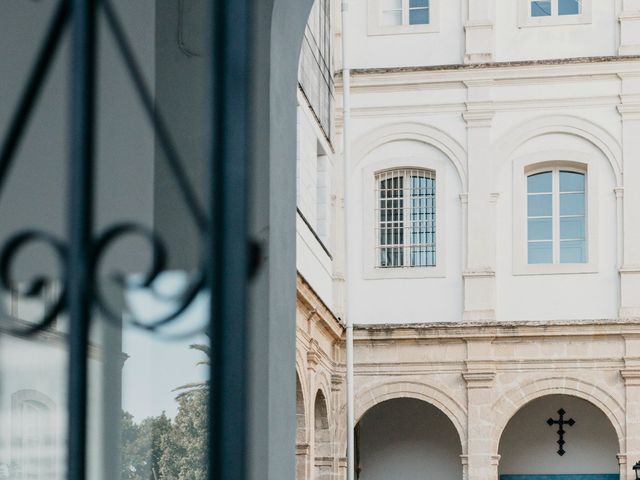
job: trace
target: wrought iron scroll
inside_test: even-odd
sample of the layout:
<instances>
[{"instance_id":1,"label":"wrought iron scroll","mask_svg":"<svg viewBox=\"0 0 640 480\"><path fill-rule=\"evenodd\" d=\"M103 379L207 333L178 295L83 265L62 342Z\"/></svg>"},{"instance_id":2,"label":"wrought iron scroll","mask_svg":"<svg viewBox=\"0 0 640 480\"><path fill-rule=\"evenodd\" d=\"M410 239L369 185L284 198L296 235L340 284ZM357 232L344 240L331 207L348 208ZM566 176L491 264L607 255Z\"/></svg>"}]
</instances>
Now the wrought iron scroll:
<instances>
[{"instance_id":1,"label":"wrought iron scroll","mask_svg":"<svg viewBox=\"0 0 640 480\"><path fill-rule=\"evenodd\" d=\"M113 225L94 236L91 219L73 218L69 215L70 240L77 226L86 222L87 236L82 242L83 246L89 246L89 257L81 261L90 267L86 275L91 277L88 283L93 286L86 294L108 319L119 323L124 319L133 325L146 330L157 330L181 315L205 286L205 279L202 262L181 295L169 298L154 289L154 282L167 265L168 251L163 241L156 232L140 224L126 222ZM202 237L206 229L207 217L189 181L171 134L146 85L139 66L116 11L110 0L61 0L56 9L39 53L30 74L0 151L0 198L10 173L17 149L22 139L70 19L74 15L74 26L79 22L78 11L86 7L95 15L101 9L118 51L134 86L149 122L152 126L188 212ZM125 312L114 309L102 295L97 276L101 262L107 252L117 242L133 234L145 240L152 254L152 262L147 271L134 283L125 279L124 274L115 271L109 278L123 291L130 287L147 288L161 299L174 301L177 306L171 313L151 322L142 322L130 311ZM46 311L40 319L27 327L11 328L0 326L0 330L16 335L30 335L49 327L53 320L67 308L69 284L68 269L73 267L69 256L71 249L65 241L48 232L35 229L15 233L0 249L0 287L26 297L36 297L55 280L40 276L22 285L15 280L12 267L17 257L29 244L38 243L48 245L62 265L69 264L61 269L63 284L60 295ZM85 96L72 102L76 109L71 118L78 122L77 128L82 130L72 135L73 140L84 142L74 148L88 156L87 163L93 158L90 130L94 115L92 106L88 112L82 111L94 103L94 60L82 69L82 52L96 43L94 38L86 38L87 32L74 30L74 40L79 36L74 58L74 77L78 77L72 91ZM83 178L70 178L70 198L78 194L78 203L88 210L85 215L92 215L93 184L91 172L84 172ZM72 160L69 173L76 176L83 167L82 162ZM87 25L87 29L95 30L95 25Z\"/></svg>"},{"instance_id":2,"label":"wrought iron scroll","mask_svg":"<svg viewBox=\"0 0 640 480\"><path fill-rule=\"evenodd\" d=\"M244 382L246 343L245 307L247 279L257 272L261 257L259 244L238 242L238 238L246 238L247 136L248 128L247 108L249 41L248 0L211 3L212 47L222 54L213 56L210 83L212 93L210 171L210 194L205 212L192 188L169 130L151 95L112 0L59 0L0 149L0 199L28 124L68 26L72 26L71 119L69 174L68 239L62 239L51 233L36 229L17 232L0 247L0 287L26 297L36 297L55 280L42 274L21 285L16 279L12 266L28 245L39 244L47 246L59 260L62 283L61 293L46 309L42 317L27 327L0 326L0 331L27 337L48 328L57 316L65 312L69 315L69 327L68 480L86 479L87 415L87 358L89 323L94 307L98 307L106 319L120 323L124 321L149 331L160 331L180 316L204 289L211 291L210 330L214 353L211 375L210 433L209 478L242 478L244 474L246 416L243 407L246 396ZM94 135L97 59L96 46L97 24L103 18L165 157L182 198L202 240L201 261L184 290L171 299L176 306L169 314L151 321L143 321L130 312L111 306L103 294L98 273L108 251L125 237L133 235L143 239L151 252L151 260L147 270L133 282L123 272L114 272L108 277L123 293L129 287L146 288L162 300L168 298L153 285L167 265L169 252L158 232L137 223L117 223L100 232L94 232ZM234 123L241 136L230 134L228 124ZM236 42L227 41L236 34ZM229 64L236 68L229 73Z\"/></svg>"}]
</instances>

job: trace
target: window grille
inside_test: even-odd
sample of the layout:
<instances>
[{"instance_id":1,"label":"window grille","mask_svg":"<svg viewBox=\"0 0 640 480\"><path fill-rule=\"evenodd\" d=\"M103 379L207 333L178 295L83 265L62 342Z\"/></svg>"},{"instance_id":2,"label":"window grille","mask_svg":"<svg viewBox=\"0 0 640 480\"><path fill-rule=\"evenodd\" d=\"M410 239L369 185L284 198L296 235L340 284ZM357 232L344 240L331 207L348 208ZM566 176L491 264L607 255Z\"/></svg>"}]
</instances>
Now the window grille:
<instances>
[{"instance_id":1,"label":"window grille","mask_svg":"<svg viewBox=\"0 0 640 480\"><path fill-rule=\"evenodd\" d=\"M434 171L421 169L401 169L385 171L376 174L376 235L377 243L376 252L377 266L383 268L416 267L431 267L436 265L436 197L436 180Z\"/></svg>"},{"instance_id":2,"label":"window grille","mask_svg":"<svg viewBox=\"0 0 640 480\"><path fill-rule=\"evenodd\" d=\"M558 169L553 169L532 174L527 177L527 220L528 264L587 263L586 218L585 172Z\"/></svg>"}]
</instances>

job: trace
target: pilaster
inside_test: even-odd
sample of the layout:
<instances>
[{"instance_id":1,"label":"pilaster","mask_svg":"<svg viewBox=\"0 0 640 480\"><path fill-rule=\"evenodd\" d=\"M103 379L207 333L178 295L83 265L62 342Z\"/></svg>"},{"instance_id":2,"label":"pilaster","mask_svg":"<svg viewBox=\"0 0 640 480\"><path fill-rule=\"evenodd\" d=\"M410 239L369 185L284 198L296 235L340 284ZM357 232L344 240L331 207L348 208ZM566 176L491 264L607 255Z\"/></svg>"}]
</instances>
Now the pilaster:
<instances>
[{"instance_id":1,"label":"pilaster","mask_svg":"<svg viewBox=\"0 0 640 480\"><path fill-rule=\"evenodd\" d=\"M466 478L476 480L497 480L497 467L499 458L492 451L492 434L493 424L492 419L493 387L496 373L492 359L492 348L491 339L467 340L467 355L466 368L462 375L467 385L468 437L466 463Z\"/></svg>"},{"instance_id":2,"label":"pilaster","mask_svg":"<svg viewBox=\"0 0 640 480\"><path fill-rule=\"evenodd\" d=\"M636 206L640 205L640 190L630 184L640 178L640 162L635 161L640 157L640 74L619 74L621 85L620 105L618 107L622 122L623 184L624 189L621 193L623 209L623 242L622 263L620 267L620 317L627 318L640 318L640 262L640 209Z\"/></svg>"},{"instance_id":3,"label":"pilaster","mask_svg":"<svg viewBox=\"0 0 640 480\"><path fill-rule=\"evenodd\" d=\"M495 276L496 254L495 248L496 232L496 204L498 197L492 192L493 178L490 160L491 127L494 113L491 95L493 82L489 80L464 82L467 88L467 110L462 114L467 126L467 138L469 187L464 199L466 206L465 244L466 258L463 274L464 286L464 306L463 319L469 321L491 321L496 319L496 281Z\"/></svg>"},{"instance_id":4,"label":"pilaster","mask_svg":"<svg viewBox=\"0 0 640 480\"><path fill-rule=\"evenodd\" d=\"M620 29L620 36L619 55L636 55L640 54L640 0L622 0L622 11L619 17Z\"/></svg>"},{"instance_id":5,"label":"pilaster","mask_svg":"<svg viewBox=\"0 0 640 480\"><path fill-rule=\"evenodd\" d=\"M618 465L619 463L620 480L629 480L630 474L627 470L627 455L625 454L619 454L617 455ZM635 475L631 474L632 477L635 477Z\"/></svg>"},{"instance_id":6,"label":"pilaster","mask_svg":"<svg viewBox=\"0 0 640 480\"><path fill-rule=\"evenodd\" d=\"M466 64L479 63L494 62L495 40L495 33L494 29L495 17L495 0L468 0L467 5L467 9L468 15L464 25L466 46L464 59Z\"/></svg>"},{"instance_id":7,"label":"pilaster","mask_svg":"<svg viewBox=\"0 0 640 480\"><path fill-rule=\"evenodd\" d=\"M625 389L626 436L625 443L626 451L621 453L626 455L625 459L629 459L635 464L634 458L640 460L640 335L629 335L625 337L625 355L624 359L625 367L619 371L624 381ZM628 467L621 476L621 479L628 480L636 479L634 474Z\"/></svg>"}]
</instances>

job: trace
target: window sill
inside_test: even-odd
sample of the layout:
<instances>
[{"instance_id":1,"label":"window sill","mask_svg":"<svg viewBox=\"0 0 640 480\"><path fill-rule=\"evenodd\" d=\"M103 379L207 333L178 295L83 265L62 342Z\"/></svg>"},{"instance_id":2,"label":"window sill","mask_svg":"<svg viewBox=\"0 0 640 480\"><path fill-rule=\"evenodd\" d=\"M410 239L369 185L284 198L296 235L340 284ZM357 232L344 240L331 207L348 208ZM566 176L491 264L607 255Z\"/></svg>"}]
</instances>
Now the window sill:
<instances>
[{"instance_id":1,"label":"window sill","mask_svg":"<svg viewBox=\"0 0 640 480\"><path fill-rule=\"evenodd\" d=\"M592 23L591 15L585 13L580 15L563 15L544 17L528 17L520 21L518 25L519 28L540 27L555 26L578 25L586 25Z\"/></svg>"},{"instance_id":2,"label":"window sill","mask_svg":"<svg viewBox=\"0 0 640 480\"><path fill-rule=\"evenodd\" d=\"M411 279L434 278L445 278L446 274L441 267L389 267L387 268L375 267L365 272L364 277L366 280L387 279Z\"/></svg>"},{"instance_id":3,"label":"window sill","mask_svg":"<svg viewBox=\"0 0 640 480\"><path fill-rule=\"evenodd\" d=\"M597 266L592 263L586 263L584 264L528 264L515 267L513 273L514 276L540 275L560 275L583 274L595 274L599 272Z\"/></svg>"},{"instance_id":4,"label":"window sill","mask_svg":"<svg viewBox=\"0 0 640 480\"><path fill-rule=\"evenodd\" d=\"M388 26L370 25L368 29L368 36L394 35L413 34L436 33L440 30L435 24L422 24L420 25L400 25Z\"/></svg>"}]
</instances>

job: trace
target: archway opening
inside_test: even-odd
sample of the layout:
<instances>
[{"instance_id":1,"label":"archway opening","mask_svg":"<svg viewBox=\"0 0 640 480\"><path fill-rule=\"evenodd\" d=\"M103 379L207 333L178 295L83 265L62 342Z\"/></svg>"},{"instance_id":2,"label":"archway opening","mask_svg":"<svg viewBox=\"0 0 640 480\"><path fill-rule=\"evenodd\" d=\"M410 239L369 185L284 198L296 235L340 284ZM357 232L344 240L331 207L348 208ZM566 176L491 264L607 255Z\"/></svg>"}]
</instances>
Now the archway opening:
<instances>
[{"instance_id":1,"label":"archway opening","mask_svg":"<svg viewBox=\"0 0 640 480\"><path fill-rule=\"evenodd\" d=\"M462 478L461 443L459 436L451 420L435 406L420 400L409 398L400 398L383 402L371 408L360 420L357 427L356 446L358 480L411 480L419 478L432 478L440 480L458 480Z\"/></svg>"},{"instance_id":2,"label":"archway opening","mask_svg":"<svg viewBox=\"0 0 640 480\"><path fill-rule=\"evenodd\" d=\"M331 454L330 433L326 399L323 393L319 390L316 396L314 410L314 447L315 457L314 480L326 480L330 478L333 464Z\"/></svg>"},{"instance_id":3,"label":"archway opening","mask_svg":"<svg viewBox=\"0 0 640 480\"><path fill-rule=\"evenodd\" d=\"M619 450L619 443L615 429L604 413L593 404L583 399L567 395L548 395L529 402L512 417L502 434L499 449L500 457L499 480L542 480L550 478L557 480L619 480L619 468L616 456Z\"/></svg>"}]
</instances>

